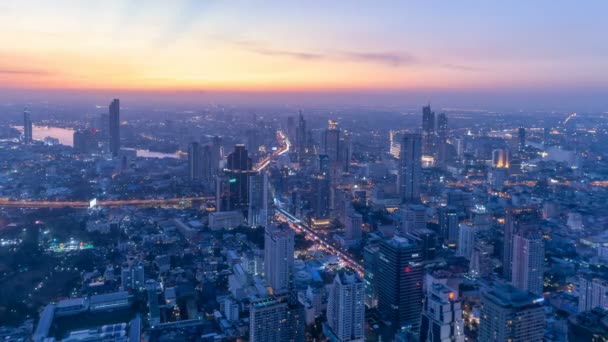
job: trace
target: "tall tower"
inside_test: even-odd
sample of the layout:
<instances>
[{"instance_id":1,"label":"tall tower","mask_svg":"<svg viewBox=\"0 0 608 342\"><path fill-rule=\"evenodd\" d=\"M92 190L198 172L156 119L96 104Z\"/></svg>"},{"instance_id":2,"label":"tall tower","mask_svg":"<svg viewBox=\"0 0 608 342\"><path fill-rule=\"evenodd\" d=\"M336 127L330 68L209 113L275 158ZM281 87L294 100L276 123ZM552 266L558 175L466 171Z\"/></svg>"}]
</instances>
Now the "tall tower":
<instances>
[{"instance_id":1,"label":"tall tower","mask_svg":"<svg viewBox=\"0 0 608 342\"><path fill-rule=\"evenodd\" d=\"M527 230L538 231L540 219L540 214L536 207L520 207L518 208L510 208L506 210L505 221L503 244L503 277L508 281L512 281L513 257L513 238L518 232Z\"/></svg>"},{"instance_id":2,"label":"tall tower","mask_svg":"<svg viewBox=\"0 0 608 342\"><path fill-rule=\"evenodd\" d=\"M237 209L248 210L249 202L249 176L254 175L256 172L252 170L252 162L248 155L248 152L244 145L240 144L234 146L234 151L229 154L227 158L226 168L223 170L228 179L230 198L230 202L233 209Z\"/></svg>"},{"instance_id":3,"label":"tall tower","mask_svg":"<svg viewBox=\"0 0 608 342\"><path fill-rule=\"evenodd\" d=\"M312 176L312 194L311 202L313 211L313 215L315 219L324 219L329 217L330 209L330 180L328 175L324 174L317 174Z\"/></svg>"},{"instance_id":4,"label":"tall tower","mask_svg":"<svg viewBox=\"0 0 608 342\"><path fill-rule=\"evenodd\" d=\"M473 225L465 223L461 223L459 226L459 234L457 255L466 258L467 260L471 260L474 246L475 244L475 229Z\"/></svg>"},{"instance_id":5,"label":"tall tower","mask_svg":"<svg viewBox=\"0 0 608 342\"><path fill-rule=\"evenodd\" d=\"M516 288L510 285L504 284L492 284L487 288L482 290L481 299L480 321L478 341L542 341L544 333L545 316L542 304L542 298Z\"/></svg>"},{"instance_id":6,"label":"tall tower","mask_svg":"<svg viewBox=\"0 0 608 342\"><path fill-rule=\"evenodd\" d=\"M111 103L109 107L109 143L111 155L115 157L118 156L120 149L120 103L119 99L114 99Z\"/></svg>"},{"instance_id":7,"label":"tall tower","mask_svg":"<svg viewBox=\"0 0 608 342\"><path fill-rule=\"evenodd\" d=\"M357 275L353 273L338 273L334 279L329 295L327 307L327 329L324 329L331 340L345 342L364 341L365 331L365 288L363 280Z\"/></svg>"},{"instance_id":8,"label":"tall tower","mask_svg":"<svg viewBox=\"0 0 608 342\"><path fill-rule=\"evenodd\" d=\"M524 151L524 150L526 146L526 132L525 128L521 127L518 130L518 151L520 152Z\"/></svg>"},{"instance_id":9,"label":"tall tower","mask_svg":"<svg viewBox=\"0 0 608 342\"><path fill-rule=\"evenodd\" d=\"M268 207L268 172L262 171L258 174L250 176L249 181L249 199L248 222L250 226L260 226L267 227L269 211Z\"/></svg>"},{"instance_id":10,"label":"tall tower","mask_svg":"<svg viewBox=\"0 0 608 342\"><path fill-rule=\"evenodd\" d=\"M422 249L414 239L395 237L381 242L378 258L378 270L375 275L377 283L378 297L378 309L383 318L391 322L394 330L407 329L417 332L420 326L420 314L422 309L423 257Z\"/></svg>"},{"instance_id":11,"label":"tall tower","mask_svg":"<svg viewBox=\"0 0 608 342\"><path fill-rule=\"evenodd\" d=\"M202 177L202 154L199 142L193 142L189 144L188 151L188 167L189 181L193 182L196 181L200 181Z\"/></svg>"},{"instance_id":12,"label":"tall tower","mask_svg":"<svg viewBox=\"0 0 608 342\"><path fill-rule=\"evenodd\" d=\"M422 128L423 140L422 153L425 155L434 155L435 125L435 113L431 111L430 105L428 105L423 107L422 112L423 116L422 121Z\"/></svg>"},{"instance_id":13,"label":"tall tower","mask_svg":"<svg viewBox=\"0 0 608 342\"><path fill-rule=\"evenodd\" d=\"M33 126L30 114L27 108L25 108L23 115L24 126L23 135L23 142L27 144L31 143L33 140Z\"/></svg>"},{"instance_id":14,"label":"tall tower","mask_svg":"<svg viewBox=\"0 0 608 342\"><path fill-rule=\"evenodd\" d=\"M401 146L399 183L400 185L400 193L402 202L413 204L420 202L420 187L422 162L421 145L421 136L418 134L404 134Z\"/></svg>"},{"instance_id":15,"label":"tall tower","mask_svg":"<svg viewBox=\"0 0 608 342\"><path fill-rule=\"evenodd\" d=\"M447 137L448 121L446 113L440 113L437 118L437 165L442 168L446 168L447 158Z\"/></svg>"},{"instance_id":16,"label":"tall tower","mask_svg":"<svg viewBox=\"0 0 608 342\"><path fill-rule=\"evenodd\" d=\"M296 133L295 142L297 155L299 160L306 154L307 142L308 139L306 127L306 122L301 111L300 110L298 124L296 129Z\"/></svg>"},{"instance_id":17,"label":"tall tower","mask_svg":"<svg viewBox=\"0 0 608 342\"><path fill-rule=\"evenodd\" d=\"M288 291L292 274L294 262L294 233L289 227L281 226L267 226L265 232L265 246L264 250L265 254L264 262L266 282L272 287L274 293L283 293Z\"/></svg>"},{"instance_id":18,"label":"tall tower","mask_svg":"<svg viewBox=\"0 0 608 342\"><path fill-rule=\"evenodd\" d=\"M537 295L542 295L543 291L543 266L545 254L544 253L544 242L540 233L533 231L521 231L513 237L513 245L512 282L514 286Z\"/></svg>"},{"instance_id":19,"label":"tall tower","mask_svg":"<svg viewBox=\"0 0 608 342\"><path fill-rule=\"evenodd\" d=\"M337 122L329 119L329 124L327 129L325 130L323 138L323 143L324 153L329 156L331 161L337 161L341 160L340 151L340 131L337 126Z\"/></svg>"}]
</instances>

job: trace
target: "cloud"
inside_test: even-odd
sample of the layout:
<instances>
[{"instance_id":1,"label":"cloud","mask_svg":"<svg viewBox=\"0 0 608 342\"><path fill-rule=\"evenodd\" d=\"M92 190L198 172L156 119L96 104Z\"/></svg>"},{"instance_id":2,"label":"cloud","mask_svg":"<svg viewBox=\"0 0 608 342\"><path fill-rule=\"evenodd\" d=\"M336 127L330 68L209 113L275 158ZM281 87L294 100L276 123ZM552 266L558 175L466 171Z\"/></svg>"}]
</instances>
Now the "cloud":
<instances>
[{"instance_id":1,"label":"cloud","mask_svg":"<svg viewBox=\"0 0 608 342\"><path fill-rule=\"evenodd\" d=\"M462 65L454 64L446 63L448 64L441 64L440 66L443 68L455 70L464 71L478 72L483 70L480 68Z\"/></svg>"},{"instance_id":2,"label":"cloud","mask_svg":"<svg viewBox=\"0 0 608 342\"><path fill-rule=\"evenodd\" d=\"M342 54L346 59L365 62L375 63L398 67L404 65L414 64L418 62L416 58L410 54L404 53L392 53L388 52L372 53L348 52L344 52L340 54Z\"/></svg>"},{"instance_id":3,"label":"cloud","mask_svg":"<svg viewBox=\"0 0 608 342\"><path fill-rule=\"evenodd\" d=\"M0 75L24 75L39 76L50 75L51 73L47 71L42 70L30 69L1 69L0 67Z\"/></svg>"}]
</instances>

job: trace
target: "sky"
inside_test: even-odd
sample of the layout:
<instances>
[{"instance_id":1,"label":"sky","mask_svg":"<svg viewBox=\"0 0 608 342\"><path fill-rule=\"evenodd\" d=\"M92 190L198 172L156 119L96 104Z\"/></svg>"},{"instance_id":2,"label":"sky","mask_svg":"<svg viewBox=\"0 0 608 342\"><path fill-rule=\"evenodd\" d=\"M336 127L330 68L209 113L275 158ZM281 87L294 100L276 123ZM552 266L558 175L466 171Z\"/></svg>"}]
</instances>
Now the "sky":
<instances>
[{"instance_id":1,"label":"sky","mask_svg":"<svg viewBox=\"0 0 608 342\"><path fill-rule=\"evenodd\" d=\"M420 98L437 94L476 97L488 102L495 98L511 102L537 95L539 99L555 100L555 95L572 96L571 103L604 101L608 84L608 2L602 0L576 1L554 0L518 1L358 1L311 1L113 0L97 1L67 0L3 0L0 5L0 89L9 94L68 92L192 94L281 94L362 94L381 95L420 94Z\"/></svg>"}]
</instances>

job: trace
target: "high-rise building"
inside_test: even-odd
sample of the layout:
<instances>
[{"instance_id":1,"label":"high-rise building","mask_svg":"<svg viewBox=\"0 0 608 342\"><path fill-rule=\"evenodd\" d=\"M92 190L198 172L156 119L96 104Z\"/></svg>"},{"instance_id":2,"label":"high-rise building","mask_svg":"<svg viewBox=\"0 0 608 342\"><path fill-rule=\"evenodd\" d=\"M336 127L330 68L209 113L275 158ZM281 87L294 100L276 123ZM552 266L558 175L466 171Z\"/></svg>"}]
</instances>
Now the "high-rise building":
<instances>
[{"instance_id":1,"label":"high-rise building","mask_svg":"<svg viewBox=\"0 0 608 342\"><path fill-rule=\"evenodd\" d=\"M306 122L301 111L300 110L298 124L296 130L295 144L298 157L299 161L306 154L308 139L308 132L306 128Z\"/></svg>"},{"instance_id":2,"label":"high-rise building","mask_svg":"<svg viewBox=\"0 0 608 342\"><path fill-rule=\"evenodd\" d=\"M493 284L482 290L481 299L480 322L478 338L479 341L511 341L515 342L536 341L542 341L545 321L545 316L542 304L543 298L521 290L507 284Z\"/></svg>"},{"instance_id":3,"label":"high-rise building","mask_svg":"<svg viewBox=\"0 0 608 342\"><path fill-rule=\"evenodd\" d=\"M493 271L492 254L493 250L492 246L482 243L477 243L473 249L472 255L469 268L471 275L475 277L485 278L491 275Z\"/></svg>"},{"instance_id":4,"label":"high-rise building","mask_svg":"<svg viewBox=\"0 0 608 342\"><path fill-rule=\"evenodd\" d=\"M378 295L378 309L383 319L391 322L394 330L409 330L417 333L420 326L420 314L422 309L423 255L421 248L414 240L402 237L395 237L381 242L378 256L378 268L376 276Z\"/></svg>"},{"instance_id":5,"label":"high-rise building","mask_svg":"<svg viewBox=\"0 0 608 342\"><path fill-rule=\"evenodd\" d=\"M123 290L140 290L145 288L144 267L142 264L136 264L134 265L124 265L121 270L121 285Z\"/></svg>"},{"instance_id":6,"label":"high-rise building","mask_svg":"<svg viewBox=\"0 0 608 342\"><path fill-rule=\"evenodd\" d=\"M440 113L437 118L437 165L442 168L445 168L447 163L447 137L448 121L446 113Z\"/></svg>"},{"instance_id":7,"label":"high-rise building","mask_svg":"<svg viewBox=\"0 0 608 342\"><path fill-rule=\"evenodd\" d=\"M503 277L508 281L512 281L513 246L513 238L518 232L527 230L536 231L538 230L540 221L540 214L537 208L533 207L516 207L506 209L503 244Z\"/></svg>"},{"instance_id":8,"label":"high-rise building","mask_svg":"<svg viewBox=\"0 0 608 342\"><path fill-rule=\"evenodd\" d=\"M409 203L414 204L420 202L420 188L422 163L421 144L421 138L419 134L404 134L403 141L401 145L400 168L399 178L400 192L400 196L403 203Z\"/></svg>"},{"instance_id":9,"label":"high-rise building","mask_svg":"<svg viewBox=\"0 0 608 342\"><path fill-rule=\"evenodd\" d=\"M426 229L427 225L426 218L426 213L427 209L425 206L413 204L405 205L402 209L402 226L401 228L402 234L410 234L417 230Z\"/></svg>"},{"instance_id":10,"label":"high-rise building","mask_svg":"<svg viewBox=\"0 0 608 342\"><path fill-rule=\"evenodd\" d=\"M471 260L472 255L475 242L475 230L472 224L462 223L459 226L459 236L457 248L457 255L466 258L467 260Z\"/></svg>"},{"instance_id":11,"label":"high-rise building","mask_svg":"<svg viewBox=\"0 0 608 342\"><path fill-rule=\"evenodd\" d=\"M492 151L492 167L497 168L504 168L509 169L510 159L509 151L505 149L496 149Z\"/></svg>"},{"instance_id":12,"label":"high-rise building","mask_svg":"<svg viewBox=\"0 0 608 342\"><path fill-rule=\"evenodd\" d=\"M364 249L364 273L365 291L366 295L365 300L365 304L370 308L376 308L378 304L378 283L377 279L379 247L378 243L369 243Z\"/></svg>"},{"instance_id":13,"label":"high-rise building","mask_svg":"<svg viewBox=\"0 0 608 342\"><path fill-rule=\"evenodd\" d=\"M249 341L264 342L289 341L289 327L287 323L287 303L278 301L274 297L269 297L251 303L250 310L250 316Z\"/></svg>"},{"instance_id":14,"label":"high-rise building","mask_svg":"<svg viewBox=\"0 0 608 342\"><path fill-rule=\"evenodd\" d=\"M598 307L604 310L608 310L608 281L599 277L595 277L589 274L580 274L578 278L579 282L577 289L579 294L578 312L588 311Z\"/></svg>"},{"instance_id":15,"label":"high-rise building","mask_svg":"<svg viewBox=\"0 0 608 342\"><path fill-rule=\"evenodd\" d=\"M458 212L456 208L452 206L445 206L439 208L438 213L439 234L441 238L445 241L456 242L458 239L458 233L459 217Z\"/></svg>"},{"instance_id":16,"label":"high-rise building","mask_svg":"<svg viewBox=\"0 0 608 342\"><path fill-rule=\"evenodd\" d=\"M109 107L109 130L108 128L109 136L109 143L111 155L115 157L118 156L120 149L120 103L119 99L114 99L111 103Z\"/></svg>"},{"instance_id":17,"label":"high-rise building","mask_svg":"<svg viewBox=\"0 0 608 342\"><path fill-rule=\"evenodd\" d=\"M202 160L202 156L201 147L198 142L193 142L189 144L188 151L188 177L190 182L200 181L202 178L202 167L203 169Z\"/></svg>"},{"instance_id":18,"label":"high-rise building","mask_svg":"<svg viewBox=\"0 0 608 342\"><path fill-rule=\"evenodd\" d=\"M249 183L249 199L248 222L249 226L260 226L267 227L269 212L268 205L268 172L262 171L258 174L250 176Z\"/></svg>"},{"instance_id":19,"label":"high-rise building","mask_svg":"<svg viewBox=\"0 0 608 342\"><path fill-rule=\"evenodd\" d=\"M435 149L434 150L435 134L435 113L431 111L430 105L423 107L422 112L423 116L422 121L422 135L423 133L422 142L422 154L427 155L434 155Z\"/></svg>"},{"instance_id":20,"label":"high-rise building","mask_svg":"<svg viewBox=\"0 0 608 342\"><path fill-rule=\"evenodd\" d=\"M30 114L27 108L24 110L23 117L24 124L23 133L23 142L27 144L31 143L33 140L33 126Z\"/></svg>"},{"instance_id":21,"label":"high-rise building","mask_svg":"<svg viewBox=\"0 0 608 342\"><path fill-rule=\"evenodd\" d=\"M312 175L311 194L311 200L312 214L315 219L324 219L329 218L330 208L330 179L328 175L322 174Z\"/></svg>"},{"instance_id":22,"label":"high-rise building","mask_svg":"<svg viewBox=\"0 0 608 342\"><path fill-rule=\"evenodd\" d=\"M458 297L458 293L441 282L432 282L426 290L426 298L422 315L420 334L420 342L465 342L464 328L464 324L462 315L461 302Z\"/></svg>"},{"instance_id":23,"label":"high-rise building","mask_svg":"<svg viewBox=\"0 0 608 342\"><path fill-rule=\"evenodd\" d=\"M323 140L323 148L324 154L328 155L331 161L340 161L340 131L337 125L337 121L329 120L328 128L324 131Z\"/></svg>"},{"instance_id":24,"label":"high-rise building","mask_svg":"<svg viewBox=\"0 0 608 342\"><path fill-rule=\"evenodd\" d=\"M249 202L249 177L257 172L252 170L252 162L248 155L248 152L244 145L238 144L234 146L234 151L229 154L227 158L226 168L224 170L225 176L229 178L228 183L230 198L231 210L239 209L244 210L248 210Z\"/></svg>"},{"instance_id":25,"label":"high-rise building","mask_svg":"<svg viewBox=\"0 0 608 342\"><path fill-rule=\"evenodd\" d=\"M511 281L514 286L537 295L542 295L544 279L543 280L544 248L544 240L539 232L531 231L519 231L513 238L512 273Z\"/></svg>"},{"instance_id":26,"label":"high-rise building","mask_svg":"<svg viewBox=\"0 0 608 342\"><path fill-rule=\"evenodd\" d=\"M347 342L364 341L365 333L365 288L364 283L360 277L354 273L347 273L343 272L336 275L331 288L329 292L327 308L327 320L326 335L330 341L343 342Z\"/></svg>"},{"instance_id":27,"label":"high-rise building","mask_svg":"<svg viewBox=\"0 0 608 342\"><path fill-rule=\"evenodd\" d=\"M297 133L296 134L297 129L296 126L295 119L292 115L287 118L287 135L291 142L295 144ZM294 151L289 151L292 152Z\"/></svg>"},{"instance_id":28,"label":"high-rise building","mask_svg":"<svg viewBox=\"0 0 608 342\"><path fill-rule=\"evenodd\" d=\"M351 209L346 215L345 226L345 231L347 239L357 240L361 239L362 233L363 218L361 214L358 213Z\"/></svg>"},{"instance_id":29,"label":"high-rise building","mask_svg":"<svg viewBox=\"0 0 608 342\"><path fill-rule=\"evenodd\" d=\"M525 150L526 144L526 132L525 128L521 127L518 130L518 151L521 152Z\"/></svg>"},{"instance_id":30,"label":"high-rise building","mask_svg":"<svg viewBox=\"0 0 608 342\"><path fill-rule=\"evenodd\" d=\"M153 279L149 279L146 283L146 288L148 303L148 308L149 312L148 314L149 324L153 327L161 323L160 310L158 298L158 288L159 290L158 283Z\"/></svg>"},{"instance_id":31,"label":"high-rise building","mask_svg":"<svg viewBox=\"0 0 608 342\"><path fill-rule=\"evenodd\" d=\"M211 158L210 162L211 166L211 176L217 176L219 172L219 168L220 162L223 158L222 140L219 136L214 136L212 140L211 149L210 154L211 152Z\"/></svg>"},{"instance_id":32,"label":"high-rise building","mask_svg":"<svg viewBox=\"0 0 608 342\"><path fill-rule=\"evenodd\" d=\"M265 230L265 245L264 249L265 255L264 259L265 273L265 277L268 284L273 289L273 293L283 293L289 290L292 276L294 261L294 233L289 227L283 226L267 226Z\"/></svg>"}]
</instances>

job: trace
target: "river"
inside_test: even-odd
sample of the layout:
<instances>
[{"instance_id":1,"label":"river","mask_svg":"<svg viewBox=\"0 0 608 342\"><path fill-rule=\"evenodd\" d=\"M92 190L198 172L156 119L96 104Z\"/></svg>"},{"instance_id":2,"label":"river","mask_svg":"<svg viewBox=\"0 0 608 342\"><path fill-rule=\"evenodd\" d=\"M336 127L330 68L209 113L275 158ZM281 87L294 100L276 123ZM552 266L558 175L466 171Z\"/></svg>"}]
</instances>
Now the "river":
<instances>
[{"instance_id":1,"label":"river","mask_svg":"<svg viewBox=\"0 0 608 342\"><path fill-rule=\"evenodd\" d=\"M32 133L33 139L41 141L48 137L56 138L62 146L63 145L73 147L73 137L74 131L73 129L47 126L35 126L34 124ZM135 149L125 148L125 150L135 150L138 157L151 158L172 158L179 159L181 155L177 152L173 153L165 153L152 151L141 149ZM23 126L12 126L16 129L23 133Z\"/></svg>"}]
</instances>

